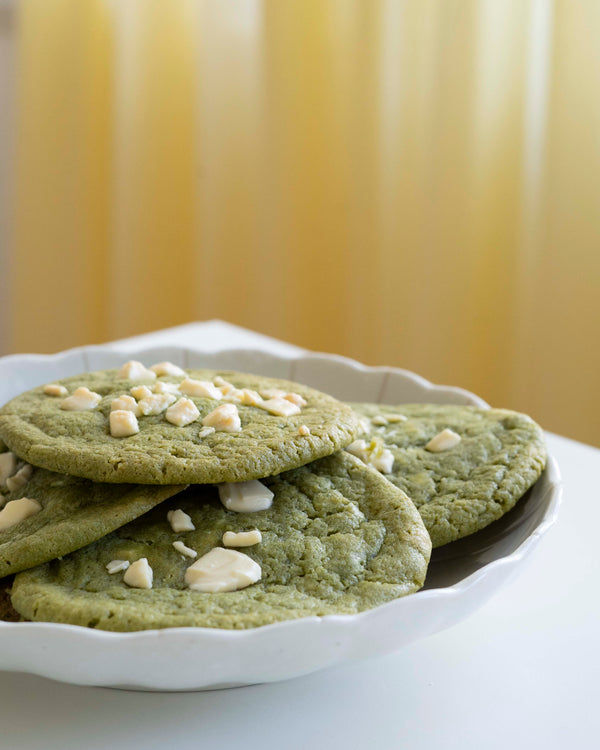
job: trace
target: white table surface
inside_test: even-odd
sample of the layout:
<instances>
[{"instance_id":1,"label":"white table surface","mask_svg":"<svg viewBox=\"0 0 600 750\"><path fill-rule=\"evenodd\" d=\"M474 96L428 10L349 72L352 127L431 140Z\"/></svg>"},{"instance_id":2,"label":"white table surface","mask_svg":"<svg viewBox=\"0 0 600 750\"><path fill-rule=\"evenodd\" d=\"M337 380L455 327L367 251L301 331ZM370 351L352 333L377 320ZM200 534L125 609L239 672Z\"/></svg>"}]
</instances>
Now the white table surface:
<instances>
[{"instance_id":1,"label":"white table surface","mask_svg":"<svg viewBox=\"0 0 600 750\"><path fill-rule=\"evenodd\" d=\"M600 713L596 704L600 671L600 617L598 533L600 526L600 450L551 434L547 444L560 465L564 481L564 499L559 518L519 576L473 616L453 628L419 642L391 656L334 668L290 681L223 691L172 694L129 692L66 685L24 674L0 673L0 748L121 749L186 748L254 748L274 749L428 748L561 750L599 747ZM217 321L197 323L127 340L125 344L191 343L209 349L250 346L288 355L300 351L290 345Z\"/></svg>"}]
</instances>

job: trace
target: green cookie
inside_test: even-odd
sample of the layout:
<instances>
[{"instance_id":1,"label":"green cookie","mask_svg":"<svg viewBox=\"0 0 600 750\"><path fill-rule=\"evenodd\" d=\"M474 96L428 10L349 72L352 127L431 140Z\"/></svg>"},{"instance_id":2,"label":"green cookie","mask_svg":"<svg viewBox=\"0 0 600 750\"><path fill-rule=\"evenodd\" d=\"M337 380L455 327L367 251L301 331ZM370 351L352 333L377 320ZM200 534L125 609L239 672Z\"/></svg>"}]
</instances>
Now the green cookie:
<instances>
[{"instance_id":1,"label":"green cookie","mask_svg":"<svg viewBox=\"0 0 600 750\"><path fill-rule=\"evenodd\" d=\"M383 446L390 450L394 459L391 473L384 474L387 479L406 493L416 505L430 534L434 548L478 531L509 511L539 477L545 467L546 449L542 429L529 416L506 410L454 405L416 404L393 406L370 404L352 404L358 415L369 423L369 431L361 437L367 441L374 440L375 453ZM462 438L456 446L441 452L433 452L424 446L443 429L450 429ZM387 418L398 419L398 415L406 416L406 420L377 424Z\"/></svg>"},{"instance_id":2,"label":"green cookie","mask_svg":"<svg viewBox=\"0 0 600 750\"><path fill-rule=\"evenodd\" d=\"M97 408L85 411L66 411L61 408L62 398L46 395L42 386L17 396L0 410L0 436L13 451L34 465L63 473L109 483L127 482L149 484L238 482L273 475L330 454L351 442L360 427L350 407L309 387L287 381L246 374L205 370L187 370L186 375L192 379L210 382L220 375L237 388L258 391L276 389L297 394L307 401L298 415L276 416L257 406L237 405L242 429L238 432L217 431L204 437L202 419L225 402L210 398L189 396L201 414L195 421L183 427L168 422L164 414L138 417L139 432L129 437L113 437L108 426L112 400L127 393L139 383L117 379L116 369L89 373L57 381L71 392L83 385L103 397ZM157 379L163 383L181 383L183 377L168 376ZM300 427L307 427L310 434L299 434Z\"/></svg>"},{"instance_id":3,"label":"green cookie","mask_svg":"<svg viewBox=\"0 0 600 750\"><path fill-rule=\"evenodd\" d=\"M2 491L6 503L24 497L36 500L43 507L39 512L0 532L0 578L32 567L72 552L100 538L150 510L159 503L184 489L184 486L111 485L63 475L36 468L26 484L10 492Z\"/></svg>"},{"instance_id":4,"label":"green cookie","mask_svg":"<svg viewBox=\"0 0 600 750\"><path fill-rule=\"evenodd\" d=\"M10 597L10 589L12 582L12 577L11 577L0 580L0 621L13 622L17 622L21 620L20 616L13 608Z\"/></svg>"},{"instance_id":5,"label":"green cookie","mask_svg":"<svg viewBox=\"0 0 600 750\"><path fill-rule=\"evenodd\" d=\"M15 579L12 596L15 609L27 619L62 622L119 631L186 626L243 629L306 616L357 613L418 590L423 585L431 548L429 537L412 502L378 473L344 451L263 482L275 493L270 509L252 513L229 512L220 504L215 487L195 486L109 536L61 560L19 574ZM201 556L221 545L224 531L245 531L259 529L263 541L240 550L261 566L262 579L242 590L208 594L186 588L184 573L194 561L179 554L171 544L178 539ZM129 588L123 581L123 573L108 574L105 566L112 560L134 561L146 557L155 575L152 590ZM167 521L167 510L180 508L190 515L197 530L175 534Z\"/></svg>"}]
</instances>

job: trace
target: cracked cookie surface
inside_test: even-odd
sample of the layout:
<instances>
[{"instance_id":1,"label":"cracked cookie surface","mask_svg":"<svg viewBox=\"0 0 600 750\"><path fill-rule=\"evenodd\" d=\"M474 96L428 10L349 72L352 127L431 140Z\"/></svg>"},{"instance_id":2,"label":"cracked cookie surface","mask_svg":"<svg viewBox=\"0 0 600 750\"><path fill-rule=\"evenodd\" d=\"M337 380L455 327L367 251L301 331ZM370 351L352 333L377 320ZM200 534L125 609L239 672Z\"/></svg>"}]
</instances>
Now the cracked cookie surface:
<instances>
[{"instance_id":1,"label":"cracked cookie surface","mask_svg":"<svg viewBox=\"0 0 600 750\"><path fill-rule=\"evenodd\" d=\"M42 507L39 512L0 532L0 577L26 569L67 554L96 540L143 514L186 487L166 485L158 486L95 483L88 480L59 474L35 467L31 477L24 486L4 494L7 503L25 496L38 501Z\"/></svg>"},{"instance_id":2,"label":"cracked cookie surface","mask_svg":"<svg viewBox=\"0 0 600 750\"><path fill-rule=\"evenodd\" d=\"M418 513L406 495L354 457L342 451L311 464L263 481L276 494L271 508L250 514L229 512L220 504L215 487L195 486L105 538L69 556L17 575L13 588L13 605L25 618L62 622L117 631L186 626L244 629L312 615L353 614L418 590L423 584L432 545ZM185 588L184 573L193 560L183 558L171 545L178 538L201 556L221 544L224 531L243 531L255 528L261 530L262 542L243 549L262 569L262 580L240 591L207 594ZM155 576L152 590L128 589L120 575L109 575L104 566L113 559L134 561L146 556ZM196 529L175 535L167 521L167 511L180 508L190 515Z\"/></svg>"},{"instance_id":3,"label":"cracked cookie surface","mask_svg":"<svg viewBox=\"0 0 600 750\"><path fill-rule=\"evenodd\" d=\"M72 392L83 386L102 397L97 408L79 411L65 411L60 408L61 399L46 395L42 385L18 396L0 409L0 436L15 453L36 466L100 482L158 484L237 482L273 475L330 454L350 443L359 430L358 422L350 407L314 389L289 381L227 371L197 370L187 369L185 375L194 380L211 381L219 375L237 388L261 391L279 389L296 393L307 401L299 414L287 417L274 415L256 406L237 405L242 428L240 432L217 431L202 437L202 419L224 402L212 398L188 396L200 412L196 421L181 427L166 421L164 413L139 417L139 433L125 437L115 437L110 434L109 419L112 400L127 394L140 382L117 379L117 370L97 371L55 381ZM155 382L180 384L182 377L163 376ZM301 426L309 427L309 435L298 434Z\"/></svg>"},{"instance_id":4,"label":"cracked cookie surface","mask_svg":"<svg viewBox=\"0 0 600 750\"><path fill-rule=\"evenodd\" d=\"M369 423L369 430L362 438L379 440L394 456L392 471L384 476L408 495L418 508L435 548L480 530L509 511L539 477L545 467L546 451L543 431L530 417L513 411L457 405L407 404L394 406L362 403L352 405L358 416ZM460 443L448 450L432 452L425 448L428 442L446 428L461 436ZM388 417L397 419L399 414L405 416L407 420L378 424Z\"/></svg>"}]
</instances>

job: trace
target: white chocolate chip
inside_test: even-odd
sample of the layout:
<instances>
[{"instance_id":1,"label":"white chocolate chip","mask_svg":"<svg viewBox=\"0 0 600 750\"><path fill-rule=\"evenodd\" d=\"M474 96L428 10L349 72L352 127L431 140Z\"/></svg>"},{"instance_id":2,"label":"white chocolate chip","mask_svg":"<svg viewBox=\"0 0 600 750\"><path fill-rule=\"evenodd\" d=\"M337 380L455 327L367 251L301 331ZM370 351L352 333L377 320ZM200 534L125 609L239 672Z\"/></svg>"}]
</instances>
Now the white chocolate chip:
<instances>
[{"instance_id":1,"label":"white chocolate chip","mask_svg":"<svg viewBox=\"0 0 600 750\"><path fill-rule=\"evenodd\" d=\"M111 412L109 416L110 432L113 437L129 437L139 432L139 427L137 419L135 415L132 411L124 410L116 410Z\"/></svg>"},{"instance_id":2,"label":"white chocolate chip","mask_svg":"<svg viewBox=\"0 0 600 750\"><path fill-rule=\"evenodd\" d=\"M309 427L305 425L301 425L298 430L299 435L303 436L307 436L311 434L311 431Z\"/></svg>"},{"instance_id":3,"label":"white chocolate chip","mask_svg":"<svg viewBox=\"0 0 600 750\"><path fill-rule=\"evenodd\" d=\"M176 533L195 530L195 527L190 516L181 509L167 511L167 519L171 526L172 530Z\"/></svg>"},{"instance_id":4,"label":"white chocolate chip","mask_svg":"<svg viewBox=\"0 0 600 750\"><path fill-rule=\"evenodd\" d=\"M229 382L225 380L220 376L216 376L213 381L216 386L218 387L222 394L222 395L226 395L232 391L237 390L235 386Z\"/></svg>"},{"instance_id":5,"label":"white chocolate chip","mask_svg":"<svg viewBox=\"0 0 600 750\"><path fill-rule=\"evenodd\" d=\"M222 389L223 395L223 399L228 402L233 403L252 406L259 406L263 403L263 399L257 391L248 388L238 389L232 387L228 389L226 388Z\"/></svg>"},{"instance_id":6,"label":"white chocolate chip","mask_svg":"<svg viewBox=\"0 0 600 750\"><path fill-rule=\"evenodd\" d=\"M241 422L237 408L235 404L227 403L218 407L207 415L202 421L203 426L213 426L217 431L232 432L241 432Z\"/></svg>"},{"instance_id":7,"label":"white chocolate chip","mask_svg":"<svg viewBox=\"0 0 600 750\"><path fill-rule=\"evenodd\" d=\"M100 402L102 397L97 393L91 391L86 387L78 387L72 395L64 399L60 404L60 408L64 410L77 411L94 410Z\"/></svg>"},{"instance_id":8,"label":"white chocolate chip","mask_svg":"<svg viewBox=\"0 0 600 750\"><path fill-rule=\"evenodd\" d=\"M388 423L392 424L395 423L407 421L407 417L405 415L401 414L388 414L386 418L387 418Z\"/></svg>"},{"instance_id":9,"label":"white chocolate chip","mask_svg":"<svg viewBox=\"0 0 600 750\"><path fill-rule=\"evenodd\" d=\"M143 385L139 386L131 387L130 392L132 396L139 400L146 398L152 395L152 392L148 386Z\"/></svg>"},{"instance_id":10,"label":"white chocolate chip","mask_svg":"<svg viewBox=\"0 0 600 750\"><path fill-rule=\"evenodd\" d=\"M262 573L260 566L251 558L243 553L233 550L216 547L201 557L185 571L185 582L189 588L196 591L212 593L240 590L260 580Z\"/></svg>"},{"instance_id":11,"label":"white chocolate chip","mask_svg":"<svg viewBox=\"0 0 600 750\"><path fill-rule=\"evenodd\" d=\"M271 399L264 401L257 405L261 408L276 416L291 416L299 414L301 410L299 406L284 398L271 398Z\"/></svg>"},{"instance_id":12,"label":"white chocolate chip","mask_svg":"<svg viewBox=\"0 0 600 750\"><path fill-rule=\"evenodd\" d=\"M373 417L371 421L372 421L373 425L380 426L384 426L388 424L388 420L384 416L380 415L376 415L378 416Z\"/></svg>"},{"instance_id":13,"label":"white chocolate chip","mask_svg":"<svg viewBox=\"0 0 600 750\"><path fill-rule=\"evenodd\" d=\"M14 526L29 517L36 514L42 510L42 506L37 500L24 497L15 500L9 501L0 512L0 531L3 531Z\"/></svg>"},{"instance_id":14,"label":"white chocolate chip","mask_svg":"<svg viewBox=\"0 0 600 750\"><path fill-rule=\"evenodd\" d=\"M197 420L200 415L200 413L193 401L187 398L183 397L167 409L165 416L166 420L179 427L185 426Z\"/></svg>"},{"instance_id":15,"label":"white chocolate chip","mask_svg":"<svg viewBox=\"0 0 600 750\"><path fill-rule=\"evenodd\" d=\"M152 394L140 400L137 405L140 415L145 416L160 414L176 401L176 396L170 393L156 394Z\"/></svg>"},{"instance_id":16,"label":"white chocolate chip","mask_svg":"<svg viewBox=\"0 0 600 750\"><path fill-rule=\"evenodd\" d=\"M153 581L153 569L149 566L147 558L140 558L129 566L125 572L123 580L128 586L143 589L151 589Z\"/></svg>"},{"instance_id":17,"label":"white chocolate chip","mask_svg":"<svg viewBox=\"0 0 600 750\"><path fill-rule=\"evenodd\" d=\"M262 533L257 529L245 532L234 532L228 531L224 533L222 540L225 547L241 547L252 546L261 542L262 540Z\"/></svg>"},{"instance_id":18,"label":"white chocolate chip","mask_svg":"<svg viewBox=\"0 0 600 750\"><path fill-rule=\"evenodd\" d=\"M199 431L198 436L198 438L204 438L216 432L215 428L210 426L206 426L208 427L204 427Z\"/></svg>"},{"instance_id":19,"label":"white chocolate chip","mask_svg":"<svg viewBox=\"0 0 600 750\"><path fill-rule=\"evenodd\" d=\"M14 474L16 470L17 460L16 455L12 452L8 452L0 453L0 484L5 484L7 479Z\"/></svg>"},{"instance_id":20,"label":"white chocolate chip","mask_svg":"<svg viewBox=\"0 0 600 750\"><path fill-rule=\"evenodd\" d=\"M46 384L43 390L46 395L64 397L68 396L68 389L64 386L57 384Z\"/></svg>"},{"instance_id":21,"label":"white chocolate chip","mask_svg":"<svg viewBox=\"0 0 600 750\"><path fill-rule=\"evenodd\" d=\"M260 390L260 394L264 399L279 398L284 398L287 392L281 389L272 388L274 389L270 389Z\"/></svg>"},{"instance_id":22,"label":"white chocolate chip","mask_svg":"<svg viewBox=\"0 0 600 750\"><path fill-rule=\"evenodd\" d=\"M381 453L372 457L370 461L371 465L381 473L388 474L392 472L394 461L394 457L392 453L389 449L385 448Z\"/></svg>"},{"instance_id":23,"label":"white chocolate chip","mask_svg":"<svg viewBox=\"0 0 600 750\"><path fill-rule=\"evenodd\" d=\"M284 399L289 401L299 407L303 407L307 405L306 401L303 397L296 393L291 392L284 395Z\"/></svg>"},{"instance_id":24,"label":"white chocolate chip","mask_svg":"<svg viewBox=\"0 0 600 750\"><path fill-rule=\"evenodd\" d=\"M361 459L365 463L372 466L382 473L389 474L392 470L394 461L394 457L391 451L383 445L380 438L376 438L367 443L363 438L355 441L345 448L347 451Z\"/></svg>"},{"instance_id":25,"label":"white chocolate chip","mask_svg":"<svg viewBox=\"0 0 600 750\"><path fill-rule=\"evenodd\" d=\"M216 400L221 400L222 394L220 390L210 381L203 381L187 378L179 384L179 390L183 393L187 395L205 398L210 398Z\"/></svg>"},{"instance_id":26,"label":"white chocolate chip","mask_svg":"<svg viewBox=\"0 0 600 750\"><path fill-rule=\"evenodd\" d=\"M346 446L345 450L359 458L366 463L369 461L369 453L368 446L367 442L363 439L358 439L351 443L350 445Z\"/></svg>"},{"instance_id":27,"label":"white chocolate chip","mask_svg":"<svg viewBox=\"0 0 600 750\"><path fill-rule=\"evenodd\" d=\"M224 483L218 485L219 498L221 502L227 510L238 512L256 512L268 509L272 504L274 493L258 480L250 480L250 481L235 483Z\"/></svg>"},{"instance_id":28,"label":"white chocolate chip","mask_svg":"<svg viewBox=\"0 0 600 750\"><path fill-rule=\"evenodd\" d=\"M170 393L176 395L181 395L179 384L160 381L154 385L152 389L154 393Z\"/></svg>"},{"instance_id":29,"label":"white chocolate chip","mask_svg":"<svg viewBox=\"0 0 600 750\"><path fill-rule=\"evenodd\" d=\"M453 448L461 442L461 436L450 429L446 428L435 436L425 445L425 449L431 452L441 452L449 450Z\"/></svg>"},{"instance_id":30,"label":"white chocolate chip","mask_svg":"<svg viewBox=\"0 0 600 750\"><path fill-rule=\"evenodd\" d=\"M114 574L118 572L124 571L128 569L130 565L129 561L116 559L111 561L105 566L108 574Z\"/></svg>"},{"instance_id":31,"label":"white chocolate chip","mask_svg":"<svg viewBox=\"0 0 600 750\"><path fill-rule=\"evenodd\" d=\"M124 364L117 373L117 378L135 381L147 380L151 381L156 379L156 373L148 369L139 361L131 360Z\"/></svg>"},{"instance_id":32,"label":"white chocolate chip","mask_svg":"<svg viewBox=\"0 0 600 750\"><path fill-rule=\"evenodd\" d=\"M116 398L111 401L111 411L115 411L119 410L130 411L137 415L139 415L137 403L135 399L131 396L123 395L117 398Z\"/></svg>"},{"instance_id":33,"label":"white chocolate chip","mask_svg":"<svg viewBox=\"0 0 600 750\"><path fill-rule=\"evenodd\" d=\"M150 369L152 371L158 376L165 376L169 375L174 376L184 376L185 374L184 370L178 366L171 362L165 361L166 362L157 363L151 366Z\"/></svg>"},{"instance_id":34,"label":"white chocolate chip","mask_svg":"<svg viewBox=\"0 0 600 750\"><path fill-rule=\"evenodd\" d=\"M250 389L245 388L240 391L240 403L243 405L258 406L264 401L260 395L257 391Z\"/></svg>"},{"instance_id":35,"label":"white chocolate chip","mask_svg":"<svg viewBox=\"0 0 600 750\"><path fill-rule=\"evenodd\" d=\"M181 554L187 557L193 558L197 557L197 552L192 549L188 547L181 541L177 540L172 543L172 545L175 549L177 551Z\"/></svg>"},{"instance_id":36,"label":"white chocolate chip","mask_svg":"<svg viewBox=\"0 0 600 750\"><path fill-rule=\"evenodd\" d=\"M293 392L288 392L281 389L268 389L260 392L261 396L266 399L282 399L287 400L300 407L303 407L307 405L306 400L298 394Z\"/></svg>"},{"instance_id":37,"label":"white chocolate chip","mask_svg":"<svg viewBox=\"0 0 600 750\"><path fill-rule=\"evenodd\" d=\"M33 467L28 464L24 464L14 476L6 478L6 486L9 491L12 491L20 488L28 482L33 473Z\"/></svg>"}]
</instances>

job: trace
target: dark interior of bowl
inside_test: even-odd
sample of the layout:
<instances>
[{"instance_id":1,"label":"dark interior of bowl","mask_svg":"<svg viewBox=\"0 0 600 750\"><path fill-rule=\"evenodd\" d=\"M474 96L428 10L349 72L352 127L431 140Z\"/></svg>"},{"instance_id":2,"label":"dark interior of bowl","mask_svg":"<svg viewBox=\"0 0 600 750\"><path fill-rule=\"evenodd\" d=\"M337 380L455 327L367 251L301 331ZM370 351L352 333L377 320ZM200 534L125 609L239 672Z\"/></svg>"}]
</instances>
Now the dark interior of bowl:
<instances>
[{"instance_id":1,"label":"dark interior of bowl","mask_svg":"<svg viewBox=\"0 0 600 750\"><path fill-rule=\"evenodd\" d=\"M535 485L521 498L514 508L501 518L480 531L469 536L433 550L424 590L438 588L453 585L490 563L513 553L533 532L542 522L552 497L552 489L546 470Z\"/></svg>"}]
</instances>

